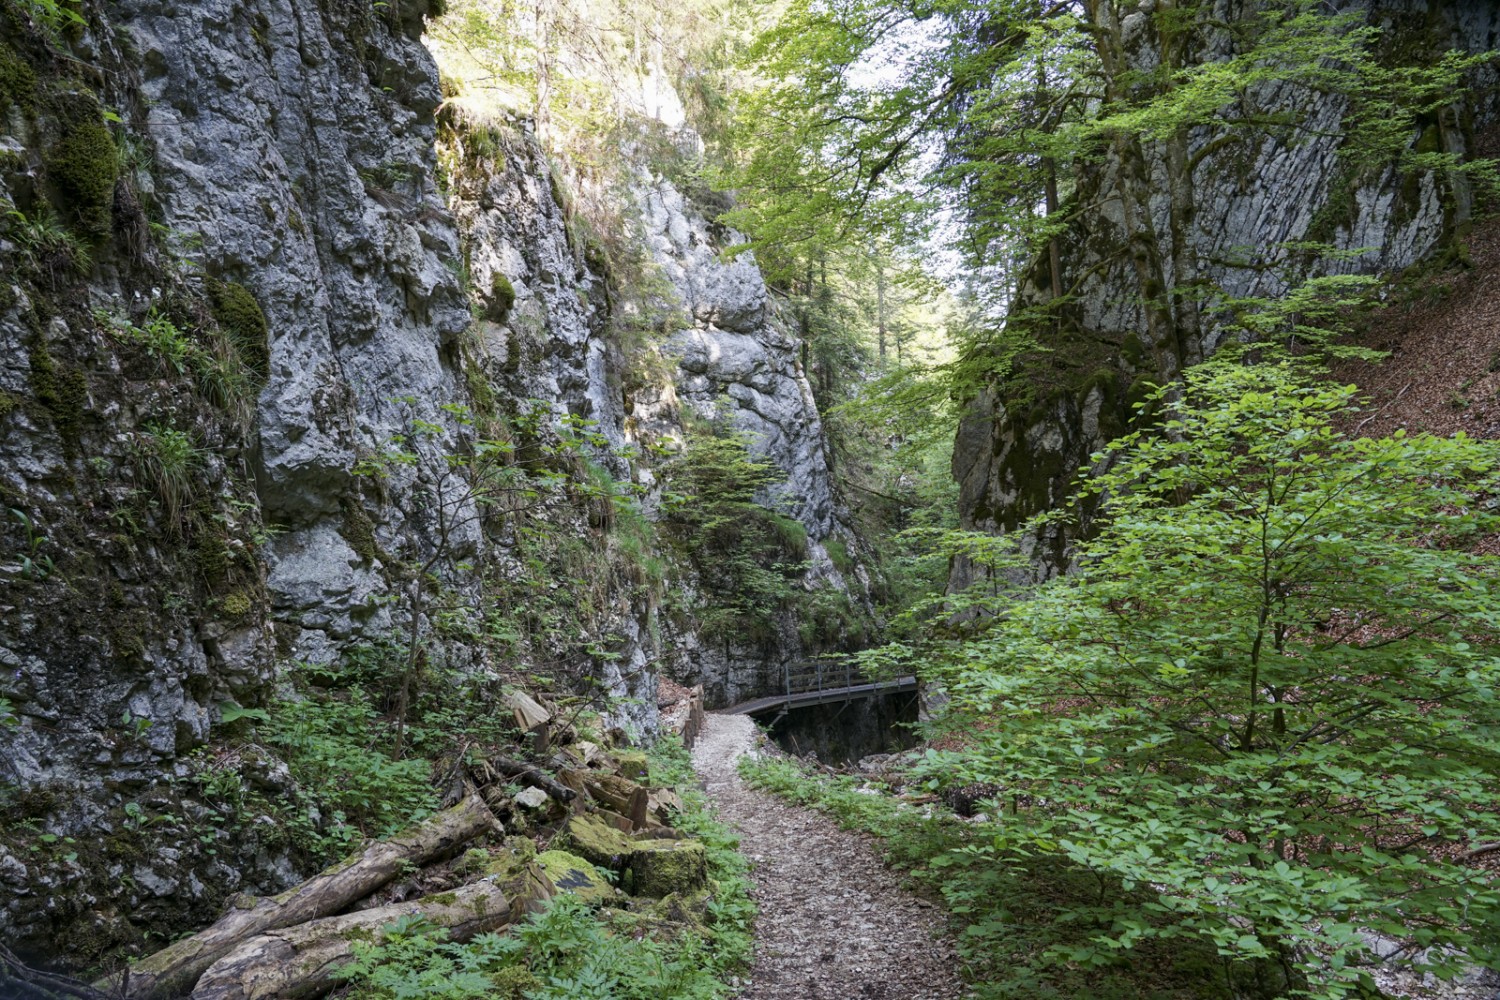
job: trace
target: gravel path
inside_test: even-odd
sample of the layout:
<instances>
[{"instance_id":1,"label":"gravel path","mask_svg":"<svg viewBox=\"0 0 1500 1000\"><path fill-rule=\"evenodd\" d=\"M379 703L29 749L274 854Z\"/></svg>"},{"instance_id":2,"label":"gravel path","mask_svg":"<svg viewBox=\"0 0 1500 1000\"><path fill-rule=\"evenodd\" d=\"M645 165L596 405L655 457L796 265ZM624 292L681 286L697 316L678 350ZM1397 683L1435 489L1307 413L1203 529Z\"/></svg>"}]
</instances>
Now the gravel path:
<instances>
[{"instance_id":1,"label":"gravel path","mask_svg":"<svg viewBox=\"0 0 1500 1000\"><path fill-rule=\"evenodd\" d=\"M940 909L898 888L896 875L884 867L863 838L839 829L831 819L747 787L736 774L736 760L753 749L756 730L750 717L709 715L693 750L693 763L721 817L741 834L743 851L752 862L753 896L759 907L756 950L750 983L740 995L743 1000L953 1000L964 995L952 946L942 935L945 921Z\"/></svg>"}]
</instances>

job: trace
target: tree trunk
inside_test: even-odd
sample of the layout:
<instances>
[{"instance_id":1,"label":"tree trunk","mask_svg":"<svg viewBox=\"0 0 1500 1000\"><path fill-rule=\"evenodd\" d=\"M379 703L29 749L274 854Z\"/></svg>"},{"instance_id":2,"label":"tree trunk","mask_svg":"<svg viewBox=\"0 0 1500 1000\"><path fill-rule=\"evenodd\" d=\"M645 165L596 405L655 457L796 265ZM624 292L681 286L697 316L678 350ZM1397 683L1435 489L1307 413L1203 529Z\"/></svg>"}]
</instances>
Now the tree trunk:
<instances>
[{"instance_id":1,"label":"tree trunk","mask_svg":"<svg viewBox=\"0 0 1500 1000\"><path fill-rule=\"evenodd\" d=\"M94 984L100 989L131 999L182 995L206 969L248 938L337 912L396 878L409 863L419 865L455 852L457 848L483 834L500 830L498 822L478 795L470 794L459 804L425 820L392 839L375 843L291 890L271 898L240 897L230 911L210 927L141 961L128 971L128 981L122 984L115 978Z\"/></svg>"},{"instance_id":2,"label":"tree trunk","mask_svg":"<svg viewBox=\"0 0 1500 1000\"><path fill-rule=\"evenodd\" d=\"M383 937L383 927L414 911L448 932L450 940L462 942L510 923L511 905L503 890L491 881L479 881L448 892L350 914L319 919L252 938L212 965L204 974L191 994L192 1000L259 1000L264 997L291 1000L321 996L338 984L333 974L352 958L355 941L378 943Z\"/></svg>"}]
</instances>

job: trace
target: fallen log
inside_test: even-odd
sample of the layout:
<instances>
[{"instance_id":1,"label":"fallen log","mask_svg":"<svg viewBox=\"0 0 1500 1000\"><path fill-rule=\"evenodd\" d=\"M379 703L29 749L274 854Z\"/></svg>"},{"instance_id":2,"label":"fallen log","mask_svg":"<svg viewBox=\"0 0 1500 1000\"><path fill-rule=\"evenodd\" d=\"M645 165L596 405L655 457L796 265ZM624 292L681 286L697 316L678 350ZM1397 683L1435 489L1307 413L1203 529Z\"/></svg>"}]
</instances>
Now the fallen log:
<instances>
[{"instance_id":1,"label":"fallen log","mask_svg":"<svg viewBox=\"0 0 1500 1000\"><path fill-rule=\"evenodd\" d=\"M273 931L247 940L212 965L199 980L191 994L192 1000L261 1000L267 998L306 1000L323 995L339 984L334 973L353 958L355 942L379 943L384 937L384 927L407 915L418 914L447 931L449 940L460 942L504 926L511 921L511 904L501 886L484 879L450 892L354 913L323 918Z\"/></svg>"},{"instance_id":2,"label":"fallen log","mask_svg":"<svg viewBox=\"0 0 1500 1000\"><path fill-rule=\"evenodd\" d=\"M335 913L391 881L409 865L419 865L453 854L459 847L485 833L500 832L499 824L483 801L476 794L469 794L458 804L414 825L392 839L371 843L361 851L289 891L271 898L237 897L230 911L209 927L142 960L127 971L94 984L100 990L132 1000L183 995L208 968L247 938Z\"/></svg>"},{"instance_id":3,"label":"fallen log","mask_svg":"<svg viewBox=\"0 0 1500 1000\"><path fill-rule=\"evenodd\" d=\"M564 803L569 803L577 796L577 792L547 775L536 767L504 757L497 756L491 759L490 764L494 771L504 776L517 779L530 786L540 788L553 798Z\"/></svg>"}]
</instances>

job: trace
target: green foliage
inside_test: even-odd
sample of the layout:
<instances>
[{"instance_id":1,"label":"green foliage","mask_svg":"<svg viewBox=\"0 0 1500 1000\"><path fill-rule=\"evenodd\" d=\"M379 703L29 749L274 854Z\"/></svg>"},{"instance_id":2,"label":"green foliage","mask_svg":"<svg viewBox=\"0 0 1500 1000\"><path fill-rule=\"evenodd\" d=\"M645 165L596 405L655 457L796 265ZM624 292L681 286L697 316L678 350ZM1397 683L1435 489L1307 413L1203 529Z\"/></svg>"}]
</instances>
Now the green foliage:
<instances>
[{"instance_id":1,"label":"green foliage","mask_svg":"<svg viewBox=\"0 0 1500 1000\"><path fill-rule=\"evenodd\" d=\"M355 960L338 971L358 996L375 1000L466 1000L500 996L520 1000L712 1000L730 992L721 978L744 969L750 955L753 906L748 897L747 863L727 829L710 817L681 741L663 741L649 752L653 784L680 786L685 805L677 826L704 842L716 891L702 935L686 930L640 934L627 919L616 919L565 893L503 935L487 934L463 944L448 942L446 932L420 917L405 917L383 928L380 941L355 944Z\"/></svg>"},{"instance_id":2,"label":"green foliage","mask_svg":"<svg viewBox=\"0 0 1500 1000\"><path fill-rule=\"evenodd\" d=\"M56 288L67 275L86 276L92 268L92 256L89 247L60 222L48 206L40 204L31 216L14 209L7 211L7 234L16 241L22 266Z\"/></svg>"},{"instance_id":3,"label":"green foliage","mask_svg":"<svg viewBox=\"0 0 1500 1000\"><path fill-rule=\"evenodd\" d=\"M708 598L697 610L706 633L725 638L764 640L775 634L776 620L799 590L795 585L807 554L806 534L802 526L757 501L775 489L782 477L772 465L752 460L742 438L699 434L690 438L685 449L663 466L661 474L670 507L661 524L667 537L692 561L707 589Z\"/></svg>"},{"instance_id":4,"label":"green foliage","mask_svg":"<svg viewBox=\"0 0 1500 1000\"><path fill-rule=\"evenodd\" d=\"M945 904L967 980L978 1000L1140 1000L1230 1000L1225 965L1209 947L1149 942L1110 965L1087 966L1048 960L1051 950L1086 944L1136 901L1116 882L1100 880L1092 873L1051 857L1029 857L997 850L991 828L967 823L941 810L916 808L886 789L875 795L858 777L822 775L790 761L769 758L741 763L741 772L753 786L832 815L844 828L873 836L887 864ZM938 789L936 779L925 788Z\"/></svg>"},{"instance_id":5,"label":"green foliage","mask_svg":"<svg viewBox=\"0 0 1500 1000\"><path fill-rule=\"evenodd\" d=\"M487 301L487 318L495 322L504 322L516 302L516 291L513 284L505 274L497 270L492 276L490 294Z\"/></svg>"},{"instance_id":6,"label":"green foliage","mask_svg":"<svg viewBox=\"0 0 1500 1000\"><path fill-rule=\"evenodd\" d=\"M607 922L574 896L561 895L505 935L485 934L463 945L447 943L446 932L414 917L384 927L381 943L355 943L356 960L338 972L362 996L377 1000L468 1000L498 996L532 1000L710 1000L726 993L703 964L702 943L688 935L667 943L648 937L635 938L612 931Z\"/></svg>"},{"instance_id":7,"label":"green foliage","mask_svg":"<svg viewBox=\"0 0 1500 1000\"><path fill-rule=\"evenodd\" d=\"M161 424L148 424L136 436L133 449L137 470L161 504L168 523L175 530L181 527L184 509L191 504L197 488L198 475L203 466L205 457L188 433Z\"/></svg>"},{"instance_id":8,"label":"green foliage","mask_svg":"<svg viewBox=\"0 0 1500 1000\"><path fill-rule=\"evenodd\" d=\"M389 731L365 690L357 684L331 692L319 693L304 684L304 695L298 699L278 702L270 708L270 721L256 728L259 738L283 756L293 776L327 812L318 840L309 846L324 857L341 853L360 836L388 836L432 812L437 804L430 778L430 761L420 758L395 760L378 748Z\"/></svg>"},{"instance_id":9,"label":"green foliage","mask_svg":"<svg viewBox=\"0 0 1500 1000\"><path fill-rule=\"evenodd\" d=\"M55 569L53 560L43 549L50 545L50 540L43 532L40 526L23 510L16 508L10 508L11 517L19 527L22 535L23 545L18 553L22 576L26 578L40 580L51 576Z\"/></svg>"},{"instance_id":10,"label":"green foliage","mask_svg":"<svg viewBox=\"0 0 1500 1000\"><path fill-rule=\"evenodd\" d=\"M1339 998L1363 989L1367 929L1412 942L1423 966L1451 974L1462 951L1476 961L1500 964L1500 893L1489 874L1449 860L1465 843L1497 839L1493 803L1500 790L1500 659L1496 655L1496 560L1471 548L1498 520L1481 498L1494 493L1500 445L1457 437L1350 438L1336 428L1352 411L1352 390L1318 381L1288 363L1247 367L1227 359L1189 371L1182 385L1155 395L1163 422L1112 444L1102 470L1084 482L1082 497L1103 497L1099 534L1078 547L1079 571L1026 594L969 594L970 606L989 612L917 651L920 668L954 697L950 725L969 734L964 750L931 758L926 772L991 783L1031 806L994 830L997 849L1062 858L1132 891L1153 889L1089 941L1052 949L1058 961L1101 965L1154 938L1207 942L1222 956L1296 970L1275 989L1301 996Z\"/></svg>"},{"instance_id":11,"label":"green foliage","mask_svg":"<svg viewBox=\"0 0 1500 1000\"><path fill-rule=\"evenodd\" d=\"M252 412L257 382L264 375L247 364L238 346L239 338L227 328L203 331L196 336L179 328L173 319L153 306L138 324L125 317L113 315L103 310L95 310L95 317L118 341L139 347L157 363L158 369L164 375L192 376L195 391L242 423L247 423Z\"/></svg>"},{"instance_id":12,"label":"green foliage","mask_svg":"<svg viewBox=\"0 0 1500 1000\"><path fill-rule=\"evenodd\" d=\"M118 168L117 150L97 104L91 97L79 94L62 101L60 117L65 125L62 136L47 152L45 164L49 178L62 196L59 207L68 213L82 235L92 239L102 239L110 234L114 190Z\"/></svg>"},{"instance_id":13,"label":"green foliage","mask_svg":"<svg viewBox=\"0 0 1500 1000\"><path fill-rule=\"evenodd\" d=\"M214 279L208 282L207 288L215 320L228 337L236 352L256 378L262 382L269 376L269 329L265 315L251 293L241 284Z\"/></svg>"},{"instance_id":14,"label":"green foliage","mask_svg":"<svg viewBox=\"0 0 1500 1000\"><path fill-rule=\"evenodd\" d=\"M46 34L55 40L67 29L77 29L85 27L88 23L69 0L7 0L7 3L16 8Z\"/></svg>"},{"instance_id":15,"label":"green foliage","mask_svg":"<svg viewBox=\"0 0 1500 1000\"><path fill-rule=\"evenodd\" d=\"M6 43L0 42L0 123L4 122L13 106L29 112L34 106L35 98L36 78L31 66Z\"/></svg>"}]
</instances>

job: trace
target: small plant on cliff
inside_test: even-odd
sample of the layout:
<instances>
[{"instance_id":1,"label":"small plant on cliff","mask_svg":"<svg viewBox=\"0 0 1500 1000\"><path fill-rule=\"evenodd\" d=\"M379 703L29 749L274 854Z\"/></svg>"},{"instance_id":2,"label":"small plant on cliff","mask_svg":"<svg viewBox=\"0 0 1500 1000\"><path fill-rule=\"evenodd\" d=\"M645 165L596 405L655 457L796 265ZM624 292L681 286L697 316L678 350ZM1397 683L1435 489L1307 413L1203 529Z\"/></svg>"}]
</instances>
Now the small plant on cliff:
<instances>
[{"instance_id":1,"label":"small plant on cliff","mask_svg":"<svg viewBox=\"0 0 1500 1000\"><path fill-rule=\"evenodd\" d=\"M1500 833L1493 807L1500 790L1500 617L1495 613L1500 560L1473 551L1476 538L1500 526L1487 500L1500 485L1500 444L1399 434L1379 441L1347 437L1334 426L1350 414L1352 389L1310 379L1287 364L1247 366L1226 359L1188 371L1180 388L1155 395L1164 422L1112 444L1107 470L1085 481L1082 495L1104 497L1100 532L1080 545L1078 570L1021 600L980 596L990 615L961 622L964 634L945 649L932 645L921 668L953 697L952 725L966 734L964 750L932 757L928 771L995 785L1025 813L994 828L995 861L1035 852L1064 858L1144 896L1128 908L1076 906L1068 918L1096 928L1091 940L1051 949L1055 960L1099 966L1152 939L1192 937L1261 974L1253 988L1269 995L1338 998L1369 988L1370 931L1408 942L1417 965L1448 975L1468 960L1500 965L1500 889L1489 872L1466 863Z\"/></svg>"},{"instance_id":2,"label":"small plant on cliff","mask_svg":"<svg viewBox=\"0 0 1500 1000\"><path fill-rule=\"evenodd\" d=\"M148 424L136 435L135 450L136 467L161 504L168 523L174 531L181 528L183 510L192 500L196 487L198 473L203 466L205 456L188 433L162 424Z\"/></svg>"},{"instance_id":3,"label":"small plant on cliff","mask_svg":"<svg viewBox=\"0 0 1500 1000\"><path fill-rule=\"evenodd\" d=\"M31 270L55 289L68 274L85 275L92 269L92 257L88 246L58 221L57 217L43 204L29 216L15 209L7 211L8 232L16 242L22 266Z\"/></svg>"}]
</instances>

